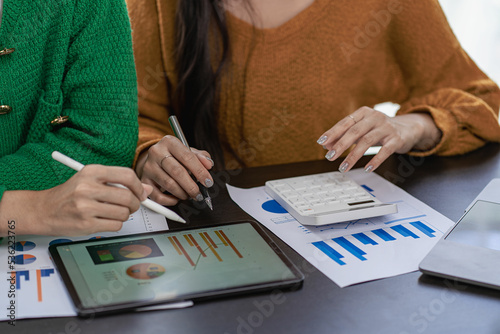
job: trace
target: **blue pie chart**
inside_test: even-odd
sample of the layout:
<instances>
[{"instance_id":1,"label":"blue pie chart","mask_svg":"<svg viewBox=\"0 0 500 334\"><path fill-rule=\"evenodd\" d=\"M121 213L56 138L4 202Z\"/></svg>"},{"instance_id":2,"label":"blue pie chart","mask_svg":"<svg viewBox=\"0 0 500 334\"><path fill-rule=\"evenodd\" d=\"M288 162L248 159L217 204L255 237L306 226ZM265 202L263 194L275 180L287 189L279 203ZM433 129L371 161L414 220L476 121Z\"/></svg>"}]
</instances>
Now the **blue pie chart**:
<instances>
[{"instance_id":1,"label":"blue pie chart","mask_svg":"<svg viewBox=\"0 0 500 334\"><path fill-rule=\"evenodd\" d=\"M279 203L274 200L270 200L265 202L262 204L262 209L266 210L265 211L277 214L283 214L288 212L279 204Z\"/></svg>"},{"instance_id":2,"label":"blue pie chart","mask_svg":"<svg viewBox=\"0 0 500 334\"><path fill-rule=\"evenodd\" d=\"M36 257L32 255L28 254L23 254L15 256L15 264L18 265L27 265L36 261Z\"/></svg>"},{"instance_id":3,"label":"blue pie chart","mask_svg":"<svg viewBox=\"0 0 500 334\"><path fill-rule=\"evenodd\" d=\"M34 249L36 246L36 244L30 241L20 241L15 243L14 247L16 251L20 251L20 252L24 251L28 251Z\"/></svg>"}]
</instances>

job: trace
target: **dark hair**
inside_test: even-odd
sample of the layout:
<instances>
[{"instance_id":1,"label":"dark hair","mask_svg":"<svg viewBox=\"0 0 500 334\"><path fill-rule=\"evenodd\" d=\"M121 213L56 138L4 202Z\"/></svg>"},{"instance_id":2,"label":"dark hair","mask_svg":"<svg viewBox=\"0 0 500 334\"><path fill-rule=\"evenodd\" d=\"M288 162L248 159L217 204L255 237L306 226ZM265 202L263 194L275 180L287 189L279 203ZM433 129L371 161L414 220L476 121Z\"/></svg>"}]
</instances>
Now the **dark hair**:
<instances>
[{"instance_id":1,"label":"dark hair","mask_svg":"<svg viewBox=\"0 0 500 334\"><path fill-rule=\"evenodd\" d=\"M189 143L194 147L209 151L219 167L223 169L224 163L223 150L220 142L216 118L219 100L220 76L229 58L229 37L222 0L179 0L176 16L176 53L177 85L172 98L174 110L179 119ZM213 54L213 50L218 50L217 54ZM218 60L218 64L213 61Z\"/></svg>"}]
</instances>

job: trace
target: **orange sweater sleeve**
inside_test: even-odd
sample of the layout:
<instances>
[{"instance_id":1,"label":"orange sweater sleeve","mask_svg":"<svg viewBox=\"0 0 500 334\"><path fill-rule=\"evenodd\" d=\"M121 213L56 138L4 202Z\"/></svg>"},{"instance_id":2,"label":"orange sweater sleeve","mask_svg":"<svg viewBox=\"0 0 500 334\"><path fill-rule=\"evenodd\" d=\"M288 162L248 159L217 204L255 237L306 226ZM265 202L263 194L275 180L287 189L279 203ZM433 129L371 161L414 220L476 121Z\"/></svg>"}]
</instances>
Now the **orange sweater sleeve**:
<instances>
[{"instance_id":1,"label":"orange sweater sleeve","mask_svg":"<svg viewBox=\"0 0 500 334\"><path fill-rule=\"evenodd\" d=\"M445 156L465 153L480 147L489 141L500 142L500 129L498 119L500 103L500 91L496 84L482 72L462 49L450 28L437 0L402 1L403 8L399 14L394 15L394 25L390 34L391 44L404 77L409 95L405 101L400 101L401 107L398 114L406 114L416 112L423 112L431 115L442 134L441 141L431 150L424 152L410 152L416 155L425 155L436 154Z\"/></svg>"},{"instance_id":2,"label":"orange sweater sleeve","mask_svg":"<svg viewBox=\"0 0 500 334\"><path fill-rule=\"evenodd\" d=\"M172 134L168 120L170 107L168 82L167 77L171 75L166 69L163 60L162 47L163 30L160 34L160 29L165 29L165 23L161 22L161 18L158 13L157 0L127 0L127 3L133 31L134 54L136 65L138 85L139 129L139 137L134 162L134 166L140 154L158 142L167 134ZM173 26L173 21L167 23Z\"/></svg>"}]
</instances>

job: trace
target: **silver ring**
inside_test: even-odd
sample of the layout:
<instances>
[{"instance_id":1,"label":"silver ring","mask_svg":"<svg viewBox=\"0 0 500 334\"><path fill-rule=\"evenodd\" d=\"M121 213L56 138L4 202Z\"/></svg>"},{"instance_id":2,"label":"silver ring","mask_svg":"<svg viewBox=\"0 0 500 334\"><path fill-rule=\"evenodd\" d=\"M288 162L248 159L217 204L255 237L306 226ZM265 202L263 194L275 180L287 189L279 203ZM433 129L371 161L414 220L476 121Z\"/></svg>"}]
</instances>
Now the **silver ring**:
<instances>
[{"instance_id":1,"label":"silver ring","mask_svg":"<svg viewBox=\"0 0 500 334\"><path fill-rule=\"evenodd\" d=\"M163 161L164 160L168 158L173 157L173 156L169 154L169 155L164 156L161 160L160 163L160 167L162 165Z\"/></svg>"},{"instance_id":2,"label":"silver ring","mask_svg":"<svg viewBox=\"0 0 500 334\"><path fill-rule=\"evenodd\" d=\"M352 115L348 115L348 117L352 119L355 123L356 125L357 122L353 116Z\"/></svg>"}]
</instances>

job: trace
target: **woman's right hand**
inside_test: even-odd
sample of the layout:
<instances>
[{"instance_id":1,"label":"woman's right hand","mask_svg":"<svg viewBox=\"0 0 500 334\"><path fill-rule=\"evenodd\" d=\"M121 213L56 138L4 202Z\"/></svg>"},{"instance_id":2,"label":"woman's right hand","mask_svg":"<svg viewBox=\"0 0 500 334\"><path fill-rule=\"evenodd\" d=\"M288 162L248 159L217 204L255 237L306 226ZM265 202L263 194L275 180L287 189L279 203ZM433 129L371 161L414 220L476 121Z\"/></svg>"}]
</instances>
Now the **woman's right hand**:
<instances>
[{"instance_id":1,"label":"woman's right hand","mask_svg":"<svg viewBox=\"0 0 500 334\"><path fill-rule=\"evenodd\" d=\"M180 200L185 200L190 198L200 201L203 199L198 186L191 176L190 173L202 184L210 188L213 184L213 180L208 170L213 167L213 162L209 153L205 151L201 151L193 148L189 149L177 138L173 136L167 135L161 141L154 145L146 152L139 157L136 167L136 171L143 183L151 185L155 188L150 196L151 199L160 204L169 206L174 205ZM164 194L165 190L168 194Z\"/></svg>"},{"instance_id":2,"label":"woman's right hand","mask_svg":"<svg viewBox=\"0 0 500 334\"><path fill-rule=\"evenodd\" d=\"M6 191L0 203L0 215L3 220L16 220L16 234L60 235L69 236L85 235L107 231L117 231L121 229L124 221L128 220L130 215L139 209L141 201L145 200L152 190L150 186L142 184L132 169L121 167L113 167L98 165L87 165L63 184L43 191ZM128 189L113 187L110 183L121 184Z\"/></svg>"}]
</instances>

